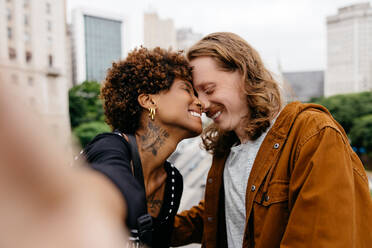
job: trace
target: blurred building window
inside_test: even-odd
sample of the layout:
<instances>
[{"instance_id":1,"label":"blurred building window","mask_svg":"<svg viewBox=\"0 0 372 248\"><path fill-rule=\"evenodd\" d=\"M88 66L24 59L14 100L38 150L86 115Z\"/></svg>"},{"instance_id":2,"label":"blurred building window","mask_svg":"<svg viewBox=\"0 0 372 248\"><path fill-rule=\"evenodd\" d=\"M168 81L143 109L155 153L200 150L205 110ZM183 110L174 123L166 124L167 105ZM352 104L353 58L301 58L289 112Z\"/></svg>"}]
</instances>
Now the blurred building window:
<instances>
[{"instance_id":1,"label":"blurred building window","mask_svg":"<svg viewBox=\"0 0 372 248\"><path fill-rule=\"evenodd\" d=\"M7 8L7 14L6 12L7 16L7 20L9 21L12 20L12 10L9 8Z\"/></svg>"},{"instance_id":2,"label":"blurred building window","mask_svg":"<svg viewBox=\"0 0 372 248\"><path fill-rule=\"evenodd\" d=\"M51 14L51 4L50 3L46 3L46 12L47 14Z\"/></svg>"},{"instance_id":3,"label":"blurred building window","mask_svg":"<svg viewBox=\"0 0 372 248\"><path fill-rule=\"evenodd\" d=\"M25 58L26 56L26 62L29 63L32 61L32 53L30 51L26 51Z\"/></svg>"},{"instance_id":4,"label":"blurred building window","mask_svg":"<svg viewBox=\"0 0 372 248\"><path fill-rule=\"evenodd\" d=\"M8 49L9 59L12 59L10 60L16 59L16 50L14 48L10 47Z\"/></svg>"},{"instance_id":5,"label":"blurred building window","mask_svg":"<svg viewBox=\"0 0 372 248\"><path fill-rule=\"evenodd\" d=\"M86 69L86 76L87 80L103 81L106 73L106 69L111 65L112 61L119 59L122 52L121 39L121 34L122 22L120 21L105 19L84 15L85 35Z\"/></svg>"},{"instance_id":6,"label":"blurred building window","mask_svg":"<svg viewBox=\"0 0 372 248\"><path fill-rule=\"evenodd\" d=\"M34 84L34 82L33 77L28 77L28 85L32 87Z\"/></svg>"},{"instance_id":7,"label":"blurred building window","mask_svg":"<svg viewBox=\"0 0 372 248\"><path fill-rule=\"evenodd\" d=\"M24 38L25 42L29 42L30 40L30 36L29 32L25 32L24 34Z\"/></svg>"},{"instance_id":8,"label":"blurred building window","mask_svg":"<svg viewBox=\"0 0 372 248\"><path fill-rule=\"evenodd\" d=\"M47 41L48 39L48 45L51 46L52 46L52 37L48 36Z\"/></svg>"},{"instance_id":9,"label":"blurred building window","mask_svg":"<svg viewBox=\"0 0 372 248\"><path fill-rule=\"evenodd\" d=\"M7 30L7 35L9 40L11 40L13 36L12 28L10 27L8 27Z\"/></svg>"},{"instance_id":10,"label":"blurred building window","mask_svg":"<svg viewBox=\"0 0 372 248\"><path fill-rule=\"evenodd\" d=\"M24 18L24 25L27 26L29 25L29 19L28 15L25 15Z\"/></svg>"},{"instance_id":11,"label":"blurred building window","mask_svg":"<svg viewBox=\"0 0 372 248\"><path fill-rule=\"evenodd\" d=\"M49 67L53 67L53 56L51 55L49 55L48 58L49 63Z\"/></svg>"},{"instance_id":12,"label":"blurred building window","mask_svg":"<svg viewBox=\"0 0 372 248\"><path fill-rule=\"evenodd\" d=\"M52 30L52 25L51 21L48 20L47 23L47 29L50 33Z\"/></svg>"}]
</instances>

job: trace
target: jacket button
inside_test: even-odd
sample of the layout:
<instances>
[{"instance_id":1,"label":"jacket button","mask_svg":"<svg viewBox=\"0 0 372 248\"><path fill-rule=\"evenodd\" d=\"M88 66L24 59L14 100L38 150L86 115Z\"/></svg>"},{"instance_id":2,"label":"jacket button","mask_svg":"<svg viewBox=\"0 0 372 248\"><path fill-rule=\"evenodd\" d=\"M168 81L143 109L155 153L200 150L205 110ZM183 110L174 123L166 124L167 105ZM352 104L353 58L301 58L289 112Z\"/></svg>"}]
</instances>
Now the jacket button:
<instances>
[{"instance_id":1,"label":"jacket button","mask_svg":"<svg viewBox=\"0 0 372 248\"><path fill-rule=\"evenodd\" d=\"M209 177L208 182L210 185L213 181L213 179L211 178L210 179Z\"/></svg>"},{"instance_id":2,"label":"jacket button","mask_svg":"<svg viewBox=\"0 0 372 248\"><path fill-rule=\"evenodd\" d=\"M256 188L256 186L254 185L251 186L251 191L254 192Z\"/></svg>"},{"instance_id":3,"label":"jacket button","mask_svg":"<svg viewBox=\"0 0 372 248\"><path fill-rule=\"evenodd\" d=\"M213 217L209 217L207 218L208 222L212 222L213 221Z\"/></svg>"},{"instance_id":4,"label":"jacket button","mask_svg":"<svg viewBox=\"0 0 372 248\"><path fill-rule=\"evenodd\" d=\"M274 145L274 149L278 149L280 145L278 144L280 143L275 143Z\"/></svg>"}]
</instances>

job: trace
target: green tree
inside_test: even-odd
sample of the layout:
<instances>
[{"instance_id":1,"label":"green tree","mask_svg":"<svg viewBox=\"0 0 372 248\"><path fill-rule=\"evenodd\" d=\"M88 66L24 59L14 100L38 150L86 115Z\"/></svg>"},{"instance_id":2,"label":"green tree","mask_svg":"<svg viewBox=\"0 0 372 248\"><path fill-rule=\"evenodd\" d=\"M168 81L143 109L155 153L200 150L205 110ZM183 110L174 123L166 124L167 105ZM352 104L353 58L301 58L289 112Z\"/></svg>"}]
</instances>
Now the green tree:
<instances>
[{"instance_id":1,"label":"green tree","mask_svg":"<svg viewBox=\"0 0 372 248\"><path fill-rule=\"evenodd\" d=\"M110 131L110 127L104 122L104 114L103 109L102 102L99 98L101 84L93 81L86 81L79 85L75 86L69 90L69 106L71 126L74 135L80 143L83 148L86 144L98 134L101 133Z\"/></svg>"},{"instance_id":2,"label":"green tree","mask_svg":"<svg viewBox=\"0 0 372 248\"><path fill-rule=\"evenodd\" d=\"M363 93L358 93L341 95L337 95L325 98L313 99L313 102L320 104L326 107L330 111L333 116L343 127L348 134L352 128L354 124L354 120L361 117L365 115L372 114L372 92L361 92Z\"/></svg>"},{"instance_id":3,"label":"green tree","mask_svg":"<svg viewBox=\"0 0 372 248\"><path fill-rule=\"evenodd\" d=\"M354 120L354 124L349 134L350 137L352 141L353 145L359 148L361 147L365 148L368 153L368 150L371 156L372 154L372 114L371 114L360 117Z\"/></svg>"},{"instance_id":4,"label":"green tree","mask_svg":"<svg viewBox=\"0 0 372 248\"><path fill-rule=\"evenodd\" d=\"M84 123L80 125L73 130L74 135L77 137L82 147L84 147L97 135L104 132L108 132L110 131L110 127L106 124L102 122L95 121L95 122Z\"/></svg>"},{"instance_id":5,"label":"green tree","mask_svg":"<svg viewBox=\"0 0 372 248\"><path fill-rule=\"evenodd\" d=\"M75 86L69 90L69 106L71 126L73 129L83 123L94 121L104 121L104 116L103 111L102 102L99 98L100 90L100 84L96 82L85 81L85 82L79 85Z\"/></svg>"}]
</instances>

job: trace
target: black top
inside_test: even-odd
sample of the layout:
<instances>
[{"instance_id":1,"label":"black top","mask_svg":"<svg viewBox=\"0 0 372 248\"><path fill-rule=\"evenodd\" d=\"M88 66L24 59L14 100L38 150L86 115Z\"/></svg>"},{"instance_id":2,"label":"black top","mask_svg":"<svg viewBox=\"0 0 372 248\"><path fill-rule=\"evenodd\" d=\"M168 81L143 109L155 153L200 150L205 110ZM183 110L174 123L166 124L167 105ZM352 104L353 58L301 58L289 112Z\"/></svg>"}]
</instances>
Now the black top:
<instances>
[{"instance_id":1,"label":"black top","mask_svg":"<svg viewBox=\"0 0 372 248\"><path fill-rule=\"evenodd\" d=\"M136 229L137 218L147 212L145 191L133 175L130 162L131 156L130 146L124 138L114 133L105 133L96 136L84 149L84 154L88 163L95 169L108 177L118 188L121 192L127 204L127 217L126 224L131 229ZM153 218L154 228L153 239L153 243L152 247L169 247L171 234L173 227L174 217L178 210L183 189L183 181L182 176L175 167L166 161L164 166L167 176L164 193L163 205L157 218Z\"/></svg>"}]
</instances>

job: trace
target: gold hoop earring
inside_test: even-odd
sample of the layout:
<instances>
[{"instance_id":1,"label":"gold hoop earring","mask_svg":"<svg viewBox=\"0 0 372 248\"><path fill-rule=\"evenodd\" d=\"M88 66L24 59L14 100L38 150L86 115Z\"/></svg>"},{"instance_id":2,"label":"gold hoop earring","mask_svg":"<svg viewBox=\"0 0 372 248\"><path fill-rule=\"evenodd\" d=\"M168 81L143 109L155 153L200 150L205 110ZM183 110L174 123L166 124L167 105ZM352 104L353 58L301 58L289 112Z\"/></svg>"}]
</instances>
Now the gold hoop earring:
<instances>
[{"instance_id":1,"label":"gold hoop earring","mask_svg":"<svg viewBox=\"0 0 372 248\"><path fill-rule=\"evenodd\" d=\"M149 111L149 116L152 121L154 121L156 112L156 109L154 108L150 108L148 109Z\"/></svg>"}]
</instances>

